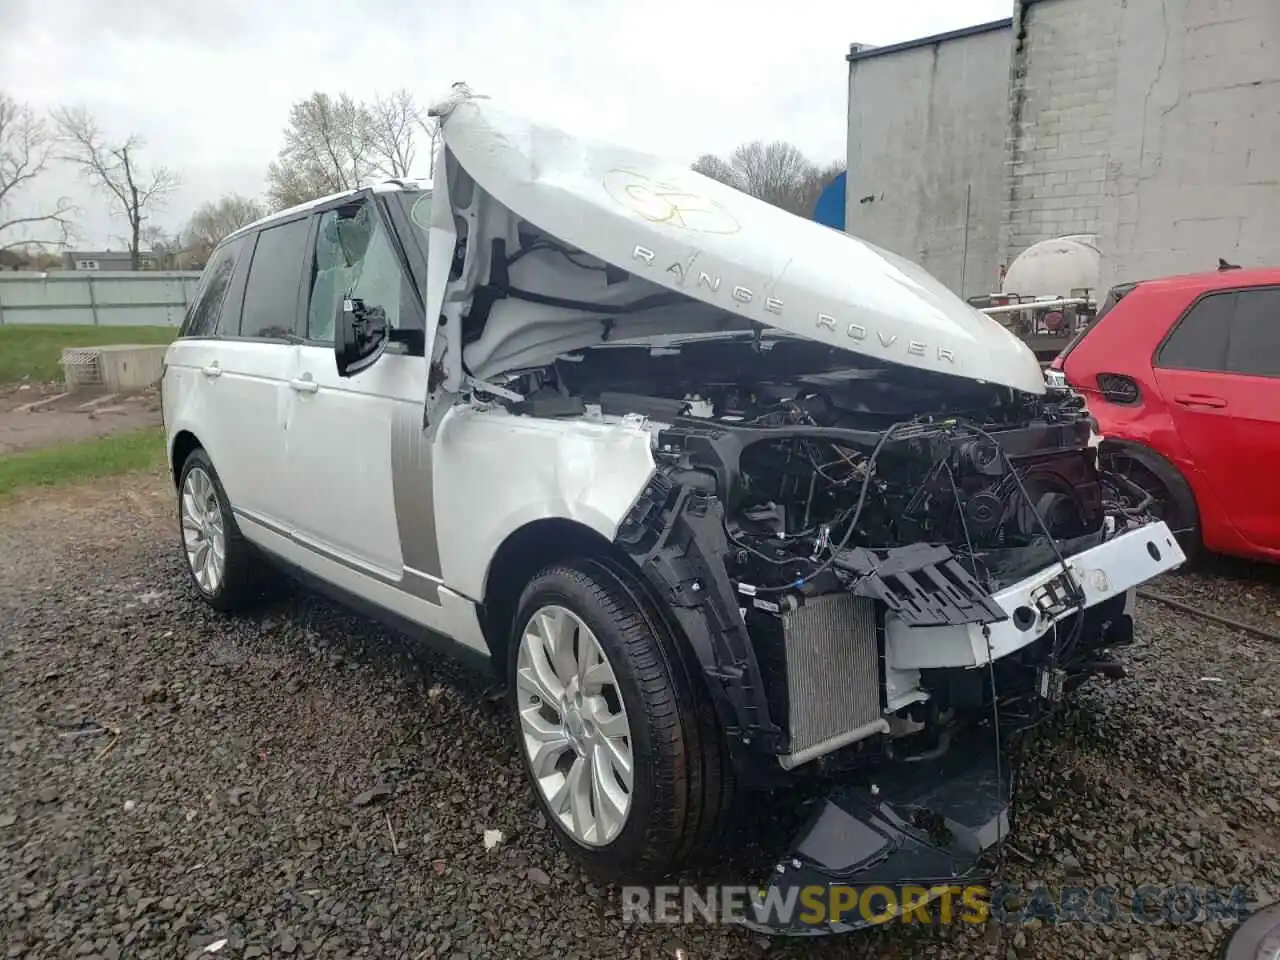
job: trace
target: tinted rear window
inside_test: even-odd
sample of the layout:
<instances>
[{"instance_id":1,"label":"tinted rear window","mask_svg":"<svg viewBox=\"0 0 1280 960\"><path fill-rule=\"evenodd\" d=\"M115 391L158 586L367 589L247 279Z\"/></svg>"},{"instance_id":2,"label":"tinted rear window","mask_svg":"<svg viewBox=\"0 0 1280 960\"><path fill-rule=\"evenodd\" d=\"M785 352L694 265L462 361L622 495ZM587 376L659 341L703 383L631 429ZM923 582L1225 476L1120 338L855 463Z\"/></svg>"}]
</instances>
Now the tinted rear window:
<instances>
[{"instance_id":1,"label":"tinted rear window","mask_svg":"<svg viewBox=\"0 0 1280 960\"><path fill-rule=\"evenodd\" d=\"M249 239L245 237L239 237L218 247L202 273L194 299L185 317L179 336L184 337L208 337L214 335L218 325L218 319L234 274L237 262Z\"/></svg>"},{"instance_id":2,"label":"tinted rear window","mask_svg":"<svg viewBox=\"0 0 1280 960\"><path fill-rule=\"evenodd\" d=\"M1059 359L1064 361L1067 356L1114 308L1124 297L1139 285L1135 282L1131 282L1114 286L1110 289L1106 298L1095 316L1084 329L1080 330L1059 354Z\"/></svg>"},{"instance_id":3,"label":"tinted rear window","mask_svg":"<svg viewBox=\"0 0 1280 960\"><path fill-rule=\"evenodd\" d=\"M1211 372L1227 370L1228 347L1237 295L1233 292L1210 294L1197 301L1184 316L1158 351L1156 365L1164 368Z\"/></svg>"},{"instance_id":4,"label":"tinted rear window","mask_svg":"<svg viewBox=\"0 0 1280 960\"><path fill-rule=\"evenodd\" d=\"M308 234L309 219L305 218L264 229L258 235L246 285L240 333L244 337L279 338L296 333L299 290Z\"/></svg>"}]
</instances>

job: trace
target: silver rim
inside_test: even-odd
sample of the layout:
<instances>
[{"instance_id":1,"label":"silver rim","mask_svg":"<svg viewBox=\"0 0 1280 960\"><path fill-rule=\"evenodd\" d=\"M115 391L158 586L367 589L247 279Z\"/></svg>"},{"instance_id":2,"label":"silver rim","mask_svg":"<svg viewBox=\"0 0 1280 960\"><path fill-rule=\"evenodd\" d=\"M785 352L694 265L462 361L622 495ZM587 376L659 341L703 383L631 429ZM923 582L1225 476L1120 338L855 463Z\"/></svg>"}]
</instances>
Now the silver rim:
<instances>
[{"instance_id":1,"label":"silver rim","mask_svg":"<svg viewBox=\"0 0 1280 960\"><path fill-rule=\"evenodd\" d=\"M222 512L212 480L202 468L196 466L186 474L181 495L181 522L183 539L189 566L201 590L210 595L216 593L223 580L225 565L225 532Z\"/></svg>"},{"instance_id":2,"label":"silver rim","mask_svg":"<svg viewBox=\"0 0 1280 960\"><path fill-rule=\"evenodd\" d=\"M522 632L517 664L516 691L523 743L538 787L550 808L570 835L586 846L600 846L610 843L621 832L630 809L634 778L632 745L627 717L611 664L594 634L578 616L564 607L552 605L537 609Z\"/></svg>"}]
</instances>

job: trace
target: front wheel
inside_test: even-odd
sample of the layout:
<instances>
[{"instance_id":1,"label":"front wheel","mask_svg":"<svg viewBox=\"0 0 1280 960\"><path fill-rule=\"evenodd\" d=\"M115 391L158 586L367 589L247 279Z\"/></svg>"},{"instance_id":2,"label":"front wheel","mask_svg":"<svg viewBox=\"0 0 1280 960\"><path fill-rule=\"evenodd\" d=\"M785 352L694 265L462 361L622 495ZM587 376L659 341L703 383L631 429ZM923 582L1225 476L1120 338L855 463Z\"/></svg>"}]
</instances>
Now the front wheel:
<instances>
[{"instance_id":1,"label":"front wheel","mask_svg":"<svg viewBox=\"0 0 1280 960\"><path fill-rule=\"evenodd\" d=\"M700 706L700 692L683 667L676 640L633 580L604 562L586 561L549 567L531 581L522 595L510 649L511 700L522 757L540 806L562 845L592 873L607 880L656 878L672 870L714 827L725 807L727 784L718 734Z\"/></svg>"}]
</instances>

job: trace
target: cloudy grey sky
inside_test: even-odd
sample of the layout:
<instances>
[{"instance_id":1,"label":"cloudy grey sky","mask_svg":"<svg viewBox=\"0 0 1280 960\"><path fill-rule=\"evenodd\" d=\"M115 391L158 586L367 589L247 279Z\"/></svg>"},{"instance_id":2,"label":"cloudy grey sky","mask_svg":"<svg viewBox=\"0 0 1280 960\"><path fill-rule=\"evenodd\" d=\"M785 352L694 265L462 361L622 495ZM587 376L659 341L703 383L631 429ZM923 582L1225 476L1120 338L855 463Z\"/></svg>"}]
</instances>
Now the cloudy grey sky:
<instances>
[{"instance_id":1,"label":"cloudy grey sky","mask_svg":"<svg viewBox=\"0 0 1280 960\"><path fill-rule=\"evenodd\" d=\"M0 0L0 89L41 109L61 104L87 106L111 136L137 132L146 138L148 160L179 170L184 184L156 219L167 228L178 228L201 202L227 192L261 195L265 168L277 151L290 104L317 89L365 98L403 86L430 102L459 80L514 107L557 123L691 160L702 152L724 153L752 138L787 138L818 161L844 156L849 43L887 44L1009 16L1011 0L707 0L400 0L15 0ZM65 173L45 182L43 191L71 195L80 207L80 246L121 245L123 222L108 218L106 204Z\"/></svg>"}]
</instances>

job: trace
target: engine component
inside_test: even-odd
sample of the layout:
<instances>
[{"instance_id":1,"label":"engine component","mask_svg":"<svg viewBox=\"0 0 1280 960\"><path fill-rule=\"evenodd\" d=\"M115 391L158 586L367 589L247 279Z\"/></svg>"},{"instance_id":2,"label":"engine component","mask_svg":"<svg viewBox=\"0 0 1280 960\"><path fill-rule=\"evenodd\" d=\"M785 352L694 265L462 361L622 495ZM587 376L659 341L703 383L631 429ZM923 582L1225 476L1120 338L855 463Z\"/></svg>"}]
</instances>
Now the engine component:
<instances>
[{"instance_id":1,"label":"engine component","mask_svg":"<svg viewBox=\"0 0 1280 960\"><path fill-rule=\"evenodd\" d=\"M957 450L957 457L962 465L978 473L991 476L999 476L1004 473L1005 468L998 446L986 438L976 438L962 443Z\"/></svg>"},{"instance_id":2,"label":"engine component","mask_svg":"<svg viewBox=\"0 0 1280 960\"><path fill-rule=\"evenodd\" d=\"M917 627L999 622L1009 618L1007 614L957 561L948 547L913 544L905 547L882 551L854 548L839 551L835 558L835 567L857 575L851 589L857 595L882 600L890 611L909 626Z\"/></svg>"},{"instance_id":3,"label":"engine component","mask_svg":"<svg viewBox=\"0 0 1280 960\"><path fill-rule=\"evenodd\" d=\"M964 506L966 522L973 535L984 538L996 530L1002 522L1005 511L1005 503L995 494L985 491L981 491L969 497Z\"/></svg>"}]
</instances>

